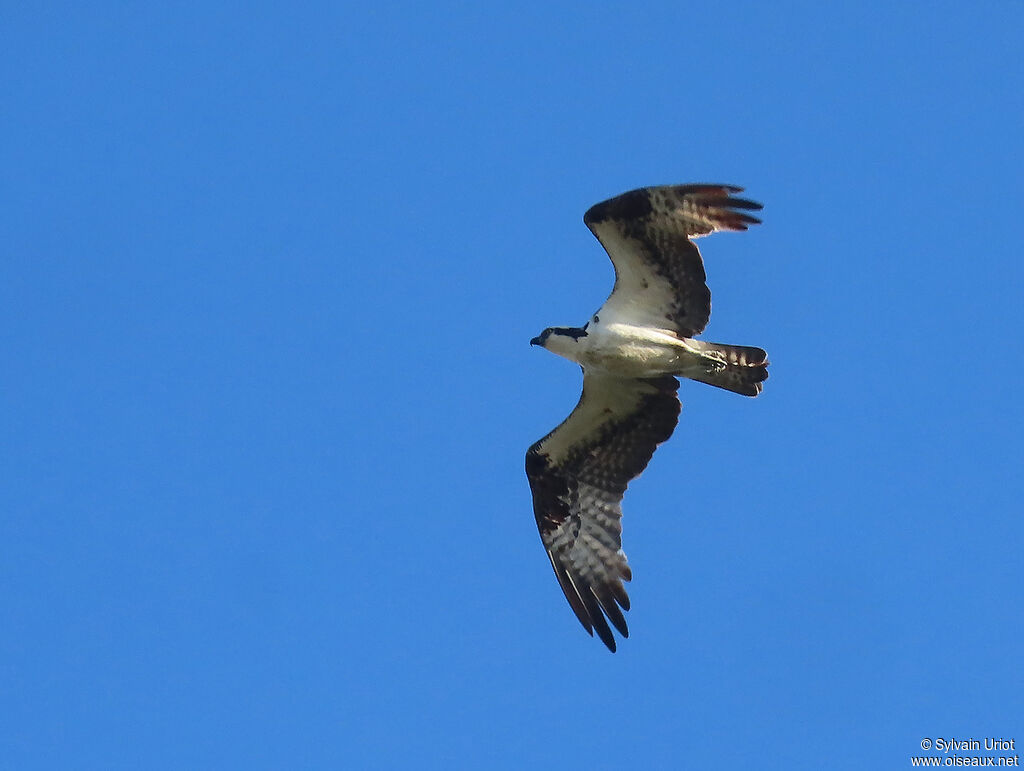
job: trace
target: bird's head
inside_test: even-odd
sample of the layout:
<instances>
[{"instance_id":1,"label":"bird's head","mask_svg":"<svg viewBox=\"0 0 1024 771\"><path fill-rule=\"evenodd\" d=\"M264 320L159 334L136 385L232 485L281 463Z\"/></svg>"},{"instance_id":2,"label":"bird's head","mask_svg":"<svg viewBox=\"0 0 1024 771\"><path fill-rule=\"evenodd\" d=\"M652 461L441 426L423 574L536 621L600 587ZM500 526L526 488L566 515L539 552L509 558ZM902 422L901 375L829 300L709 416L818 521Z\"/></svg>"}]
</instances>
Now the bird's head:
<instances>
[{"instance_id":1,"label":"bird's head","mask_svg":"<svg viewBox=\"0 0 1024 771\"><path fill-rule=\"evenodd\" d=\"M530 345L537 345L551 351L558 353L574 348L580 339L587 336L586 328L552 327L548 327L541 334L530 341Z\"/></svg>"}]
</instances>

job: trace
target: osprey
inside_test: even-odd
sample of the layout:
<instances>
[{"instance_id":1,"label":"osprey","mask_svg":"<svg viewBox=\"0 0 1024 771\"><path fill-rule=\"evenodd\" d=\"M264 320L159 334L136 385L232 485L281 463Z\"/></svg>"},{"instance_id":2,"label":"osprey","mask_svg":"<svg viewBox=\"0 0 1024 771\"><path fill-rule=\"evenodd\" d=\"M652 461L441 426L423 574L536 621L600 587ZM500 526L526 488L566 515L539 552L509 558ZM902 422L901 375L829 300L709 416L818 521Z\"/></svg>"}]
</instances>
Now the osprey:
<instances>
[{"instance_id":1,"label":"osprey","mask_svg":"<svg viewBox=\"0 0 1024 771\"><path fill-rule=\"evenodd\" d=\"M768 374L766 353L762 349L704 342L692 338L704 330L710 315L710 297L701 255L693 239L720 230L740 231L761 221L741 210L760 210L762 205L733 195L743 190L733 185L697 185L642 187L591 207L583 221L605 248L614 266L616 278L610 297L583 327L549 327L530 342L579 364L583 371L583 391L575 410L555 429L528 449L526 467L539 531L559 584L577 618L589 634L595 633L613 653L617 646L608 621L626 638L629 632L623 613L631 604L622 582L631 580L631 571L621 547L621 501L628 483L644 470L658 445L672 436L680 410L677 375L752 397L758 395Z\"/></svg>"}]
</instances>

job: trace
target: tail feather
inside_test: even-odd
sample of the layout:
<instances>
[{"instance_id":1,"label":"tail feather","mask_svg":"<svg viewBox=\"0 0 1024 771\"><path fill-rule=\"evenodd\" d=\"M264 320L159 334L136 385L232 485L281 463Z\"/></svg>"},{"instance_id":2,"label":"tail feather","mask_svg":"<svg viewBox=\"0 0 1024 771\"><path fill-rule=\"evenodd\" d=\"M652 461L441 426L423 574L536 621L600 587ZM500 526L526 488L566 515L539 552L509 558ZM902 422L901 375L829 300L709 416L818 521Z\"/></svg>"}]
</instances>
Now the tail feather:
<instances>
[{"instance_id":1,"label":"tail feather","mask_svg":"<svg viewBox=\"0 0 1024 771\"><path fill-rule=\"evenodd\" d=\"M717 366L703 373L694 374L686 373L691 379L748 396L756 396L762 391L762 384L768 377L767 368L769 364L766 353L762 348L711 343L691 339L690 344L694 344L702 351L717 360Z\"/></svg>"}]
</instances>

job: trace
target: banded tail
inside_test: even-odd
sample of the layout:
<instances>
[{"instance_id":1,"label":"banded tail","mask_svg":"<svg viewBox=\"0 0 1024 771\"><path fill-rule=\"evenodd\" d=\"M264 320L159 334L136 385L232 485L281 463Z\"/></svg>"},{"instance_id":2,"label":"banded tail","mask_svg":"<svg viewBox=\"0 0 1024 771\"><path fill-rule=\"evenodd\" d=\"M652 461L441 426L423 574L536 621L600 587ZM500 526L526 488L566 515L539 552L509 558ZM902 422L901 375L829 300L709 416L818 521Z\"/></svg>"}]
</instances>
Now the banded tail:
<instances>
[{"instance_id":1,"label":"banded tail","mask_svg":"<svg viewBox=\"0 0 1024 771\"><path fill-rule=\"evenodd\" d=\"M708 354L719 362L719 367L715 370L704 373L685 375L691 379L751 397L757 396L762 391L762 384L768 377L767 368L769 364L766 352L761 348L712 343L690 339L689 344Z\"/></svg>"}]
</instances>

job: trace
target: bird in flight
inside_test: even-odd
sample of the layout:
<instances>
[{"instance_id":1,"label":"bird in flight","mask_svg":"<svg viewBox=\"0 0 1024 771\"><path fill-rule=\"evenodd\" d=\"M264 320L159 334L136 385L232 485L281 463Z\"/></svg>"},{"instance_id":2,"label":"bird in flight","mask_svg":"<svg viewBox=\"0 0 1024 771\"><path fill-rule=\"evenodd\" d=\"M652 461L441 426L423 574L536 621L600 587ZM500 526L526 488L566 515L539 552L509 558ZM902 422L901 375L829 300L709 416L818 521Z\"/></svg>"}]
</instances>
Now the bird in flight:
<instances>
[{"instance_id":1,"label":"bird in flight","mask_svg":"<svg viewBox=\"0 0 1024 771\"><path fill-rule=\"evenodd\" d=\"M593 206L584 214L584 222L605 248L614 266L616 279L611 295L583 327L549 327L530 342L581 365L584 385L578 404L566 420L527 450L526 466L538 529L560 586L580 623L614 652L617 644L608 622L624 637L629 637L624 614L631 606L622 581L631 580L631 571L621 547L621 501L628 484L645 469L657 446L672 436L680 410L677 376L687 378L751 397L758 395L767 376L767 354L760 348L711 343L693 338L704 330L710 315L710 296L701 255L693 239L721 230L741 231L761 221L746 212L762 209L760 204L735 196L742 188L717 183L639 188Z\"/></svg>"}]
</instances>

